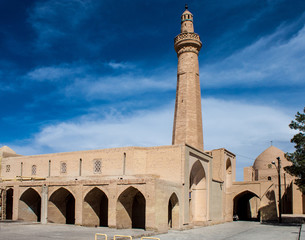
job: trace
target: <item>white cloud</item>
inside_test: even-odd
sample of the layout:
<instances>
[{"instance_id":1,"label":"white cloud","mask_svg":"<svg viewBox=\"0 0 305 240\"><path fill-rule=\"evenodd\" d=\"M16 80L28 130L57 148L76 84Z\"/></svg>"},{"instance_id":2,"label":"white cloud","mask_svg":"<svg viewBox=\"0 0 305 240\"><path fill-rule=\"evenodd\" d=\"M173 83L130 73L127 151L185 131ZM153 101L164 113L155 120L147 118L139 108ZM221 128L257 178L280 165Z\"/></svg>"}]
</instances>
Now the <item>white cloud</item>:
<instances>
[{"instance_id":1,"label":"white cloud","mask_svg":"<svg viewBox=\"0 0 305 240\"><path fill-rule=\"evenodd\" d=\"M86 78L76 79L74 83L66 87L65 92L66 95L76 95L80 93L84 97L88 99L105 99L120 95L120 97L132 96L136 93L144 93L153 91L157 90L161 91L174 90L176 86L174 78L164 76L160 76L157 80L154 76L150 77L142 76L140 74L136 76L132 73L122 74L114 77L110 76L100 77L97 79L93 79L89 76Z\"/></svg>"},{"instance_id":2,"label":"white cloud","mask_svg":"<svg viewBox=\"0 0 305 240\"><path fill-rule=\"evenodd\" d=\"M110 67L114 69L134 69L135 67L135 65L131 63L127 62L122 62L110 61L110 62L105 64L105 65Z\"/></svg>"},{"instance_id":3,"label":"white cloud","mask_svg":"<svg viewBox=\"0 0 305 240\"><path fill-rule=\"evenodd\" d=\"M101 120L95 119L96 115L88 116L84 116L76 121L64 122L57 124L44 127L40 132L35 135L28 146L24 147L13 146L17 152L24 154L36 154L45 149L53 152L70 151L89 149L109 148L127 146L146 146L167 145L171 144L171 133L173 112L174 106L170 106L152 111L139 111L129 116L123 116L118 113L110 114L106 118Z\"/></svg>"},{"instance_id":4,"label":"white cloud","mask_svg":"<svg viewBox=\"0 0 305 240\"><path fill-rule=\"evenodd\" d=\"M296 22L289 25L282 25L272 34L268 36L260 38L258 41L242 50L219 62L213 64L201 66L201 79L207 87L232 86L238 85L245 86L263 85L268 86L275 84L278 86L283 86L299 84L303 85L304 81L305 71L304 65L305 59L305 28L304 24L305 14ZM300 21L304 26L290 38L286 39L289 34L294 30Z\"/></svg>"},{"instance_id":5,"label":"white cloud","mask_svg":"<svg viewBox=\"0 0 305 240\"><path fill-rule=\"evenodd\" d=\"M293 150L290 140L294 133L288 126L293 117L287 114L285 110L281 109L277 109L269 106L257 105L249 103L244 103L235 101L214 99L211 98L202 100L203 108L203 114L205 149L215 149L224 147L237 155L237 178L242 181L243 167L250 166L253 164L253 160L263 151L270 146L270 141L273 141L273 145L283 150L284 152Z\"/></svg>"},{"instance_id":6,"label":"white cloud","mask_svg":"<svg viewBox=\"0 0 305 240\"><path fill-rule=\"evenodd\" d=\"M81 96L82 98L93 99L103 99L112 98L119 95L124 97L133 95L137 92L143 93L158 90L160 91L175 90L176 86L176 80L172 70L168 70L158 72L158 76L155 75L147 76L142 73L139 66L134 63L128 62L117 62L111 61L106 63L93 63L90 65L86 63L78 62L69 64L65 63L51 66L41 66L27 73L25 77L27 80L36 81L62 82L65 85L59 89L60 93L68 97L75 96ZM103 75L100 71L101 65L111 67L116 74L108 75Z\"/></svg>"},{"instance_id":7,"label":"white cloud","mask_svg":"<svg viewBox=\"0 0 305 240\"><path fill-rule=\"evenodd\" d=\"M11 146L17 153L24 154L36 154L46 152L56 152L106 148L129 146L147 146L170 145L171 143L174 103L171 103L162 108L135 112L132 114L124 116L119 113L111 113L103 119L96 119L97 114L85 116L73 121L64 122L57 124L46 126L30 140L29 144L22 146ZM281 109L277 109L267 106L208 98L203 100L203 120L205 149L209 150L223 147L236 154L237 154L237 179L242 180L242 167L253 165L253 160L247 158L255 159L263 150L270 146L270 141L274 140L274 145L280 148L284 151L288 151L292 150L289 141L294 133L288 128L291 118Z\"/></svg>"},{"instance_id":8,"label":"white cloud","mask_svg":"<svg viewBox=\"0 0 305 240\"><path fill-rule=\"evenodd\" d=\"M54 66L50 66L40 67L35 69L27 74L26 77L29 79L37 81L62 81L66 79L66 78L70 78L72 79L76 76L84 73L88 70L86 66L72 66L68 64L61 64L63 65Z\"/></svg>"}]
</instances>

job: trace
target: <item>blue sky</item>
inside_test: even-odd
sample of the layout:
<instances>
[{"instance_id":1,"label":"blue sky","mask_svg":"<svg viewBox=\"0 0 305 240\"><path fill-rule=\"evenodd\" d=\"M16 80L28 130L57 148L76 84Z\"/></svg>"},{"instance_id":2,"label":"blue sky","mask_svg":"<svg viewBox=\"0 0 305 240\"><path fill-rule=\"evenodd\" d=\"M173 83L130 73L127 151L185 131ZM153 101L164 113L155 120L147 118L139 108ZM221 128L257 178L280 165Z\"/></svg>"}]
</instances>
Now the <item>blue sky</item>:
<instances>
[{"instance_id":1,"label":"blue sky","mask_svg":"<svg viewBox=\"0 0 305 240\"><path fill-rule=\"evenodd\" d=\"M141 0L125 1L56 0L34 1L1 0L0 5L0 99L1 103L0 124L0 146L7 145L20 154L26 155L125 146L147 146L170 145L171 141L176 84L177 57L173 47L173 40L180 30L180 16L184 10L185 1L162 0L148 1ZM204 141L206 150L224 147L237 155L237 180L242 180L242 167L252 165L254 159L273 141L273 145L285 151L294 151L289 139L295 134L287 127L297 111L303 111L305 100L305 0L244 0L226 1L212 0L198 1L188 1L190 11L194 14L195 31L200 35L203 45L199 58L203 117Z\"/></svg>"}]
</instances>

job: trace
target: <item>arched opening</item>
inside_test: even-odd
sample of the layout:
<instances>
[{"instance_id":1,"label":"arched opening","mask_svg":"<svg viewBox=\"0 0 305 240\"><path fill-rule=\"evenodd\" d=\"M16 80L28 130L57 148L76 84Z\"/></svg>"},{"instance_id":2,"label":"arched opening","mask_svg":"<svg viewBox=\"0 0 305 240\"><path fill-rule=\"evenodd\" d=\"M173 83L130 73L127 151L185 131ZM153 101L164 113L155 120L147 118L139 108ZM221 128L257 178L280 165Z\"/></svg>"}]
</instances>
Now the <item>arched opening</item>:
<instances>
[{"instance_id":1,"label":"arched opening","mask_svg":"<svg viewBox=\"0 0 305 240\"><path fill-rule=\"evenodd\" d=\"M58 223L75 224L75 200L74 196L66 189L64 188L60 188L54 192L49 199L48 208L48 220L49 222Z\"/></svg>"},{"instance_id":2,"label":"arched opening","mask_svg":"<svg viewBox=\"0 0 305 240\"><path fill-rule=\"evenodd\" d=\"M96 187L95 187L86 195L84 199L83 220L83 225L92 226L103 226L108 227L108 199L106 195L103 191Z\"/></svg>"},{"instance_id":3,"label":"arched opening","mask_svg":"<svg viewBox=\"0 0 305 240\"><path fill-rule=\"evenodd\" d=\"M227 189L229 187L231 187L232 183L232 167L231 160L228 158L226 162L226 185Z\"/></svg>"},{"instance_id":4,"label":"arched opening","mask_svg":"<svg viewBox=\"0 0 305 240\"><path fill-rule=\"evenodd\" d=\"M170 198L168 204L168 224L169 228L179 229L179 202L176 194L174 193L173 193Z\"/></svg>"},{"instance_id":5,"label":"arched opening","mask_svg":"<svg viewBox=\"0 0 305 240\"><path fill-rule=\"evenodd\" d=\"M200 161L196 161L193 166L190 173L189 188L189 193L190 215L190 219L193 223L196 222L201 222L206 221L207 203L206 199L207 199L206 179L206 175L203 167Z\"/></svg>"},{"instance_id":6,"label":"arched opening","mask_svg":"<svg viewBox=\"0 0 305 240\"><path fill-rule=\"evenodd\" d=\"M254 221L259 220L259 216L258 212L259 202L258 204L259 199L257 195L255 193L248 191L244 191L236 196L233 200L234 202L234 206L233 215L234 217L238 216L237 219L242 220L250 221Z\"/></svg>"},{"instance_id":7,"label":"arched opening","mask_svg":"<svg viewBox=\"0 0 305 240\"><path fill-rule=\"evenodd\" d=\"M13 212L13 192L14 192L12 188L11 188L6 191L6 219L11 220L12 220Z\"/></svg>"},{"instance_id":8,"label":"arched opening","mask_svg":"<svg viewBox=\"0 0 305 240\"><path fill-rule=\"evenodd\" d=\"M35 221L40 222L41 212L41 198L37 191L32 188L29 188L22 194L19 200L19 210L18 214L19 214L18 218L21 220L28 221Z\"/></svg>"},{"instance_id":9,"label":"arched opening","mask_svg":"<svg viewBox=\"0 0 305 240\"><path fill-rule=\"evenodd\" d=\"M133 187L128 187L125 191L121 193L117 201L117 211L116 216L117 228L138 228L145 229L145 222L146 202L145 198L141 192L137 189Z\"/></svg>"}]
</instances>

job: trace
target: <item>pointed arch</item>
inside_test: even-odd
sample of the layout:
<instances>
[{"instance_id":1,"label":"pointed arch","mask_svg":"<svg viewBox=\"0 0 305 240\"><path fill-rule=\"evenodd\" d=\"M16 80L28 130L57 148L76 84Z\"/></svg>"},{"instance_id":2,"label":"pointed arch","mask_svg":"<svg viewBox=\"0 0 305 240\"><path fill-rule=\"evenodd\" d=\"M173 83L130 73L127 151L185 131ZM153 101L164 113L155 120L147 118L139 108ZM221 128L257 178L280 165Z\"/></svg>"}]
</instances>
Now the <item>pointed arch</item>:
<instances>
[{"instance_id":1,"label":"pointed arch","mask_svg":"<svg viewBox=\"0 0 305 240\"><path fill-rule=\"evenodd\" d=\"M176 193L172 193L172 194L169 199L168 204L168 224L169 228L178 229L179 227L179 201L177 196Z\"/></svg>"},{"instance_id":2,"label":"pointed arch","mask_svg":"<svg viewBox=\"0 0 305 240\"><path fill-rule=\"evenodd\" d=\"M189 195L190 215L190 219L193 223L196 222L201 222L206 221L207 211L207 193L206 178L206 174L204 169L200 161L198 159L193 165L190 172L189 183Z\"/></svg>"},{"instance_id":3,"label":"pointed arch","mask_svg":"<svg viewBox=\"0 0 305 240\"><path fill-rule=\"evenodd\" d=\"M92 226L103 226L108 227L108 198L106 194L100 189L96 187L95 187L89 191L86 195L84 199L83 212L83 225Z\"/></svg>"},{"instance_id":4,"label":"pointed arch","mask_svg":"<svg viewBox=\"0 0 305 240\"><path fill-rule=\"evenodd\" d=\"M19 200L19 208L18 215L19 213L18 219L26 221L35 221L40 222L41 214L41 197L39 193L35 190L33 188L29 188L25 191L24 191Z\"/></svg>"},{"instance_id":5,"label":"pointed arch","mask_svg":"<svg viewBox=\"0 0 305 240\"><path fill-rule=\"evenodd\" d=\"M226 182L226 185L225 185L227 188L232 186L232 164L230 158L228 158L226 162L226 180L225 178Z\"/></svg>"},{"instance_id":6,"label":"pointed arch","mask_svg":"<svg viewBox=\"0 0 305 240\"><path fill-rule=\"evenodd\" d=\"M53 192L49 199L48 206L48 221L50 222L59 223L74 224L75 222L75 199L73 195L70 191L65 188L62 187Z\"/></svg>"},{"instance_id":7,"label":"pointed arch","mask_svg":"<svg viewBox=\"0 0 305 240\"><path fill-rule=\"evenodd\" d=\"M116 219L117 228L140 228L145 229L146 213L146 200L143 194L137 189L133 187L128 187L127 189L122 192L118 198L117 202Z\"/></svg>"},{"instance_id":8,"label":"pointed arch","mask_svg":"<svg viewBox=\"0 0 305 240\"><path fill-rule=\"evenodd\" d=\"M246 191L241 192L234 197L233 202L233 214L234 216L238 216L238 219L243 220L254 220L258 218L258 206L259 196L255 193L251 191L248 190L244 190Z\"/></svg>"}]
</instances>

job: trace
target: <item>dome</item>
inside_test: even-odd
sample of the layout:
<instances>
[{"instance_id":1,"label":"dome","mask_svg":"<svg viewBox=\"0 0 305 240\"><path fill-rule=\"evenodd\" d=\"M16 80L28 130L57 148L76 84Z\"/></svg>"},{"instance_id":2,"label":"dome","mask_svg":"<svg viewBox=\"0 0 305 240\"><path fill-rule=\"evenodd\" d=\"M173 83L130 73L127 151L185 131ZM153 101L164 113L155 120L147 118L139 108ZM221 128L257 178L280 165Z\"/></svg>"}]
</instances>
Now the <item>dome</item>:
<instances>
[{"instance_id":1,"label":"dome","mask_svg":"<svg viewBox=\"0 0 305 240\"><path fill-rule=\"evenodd\" d=\"M281 167L283 167L287 166L291 164L285 157L285 153L281 150L274 146L271 146L264 151L256 158L254 162L253 167L255 170L268 169L273 160L274 161L277 163L277 157L280 157L281 161Z\"/></svg>"}]
</instances>

